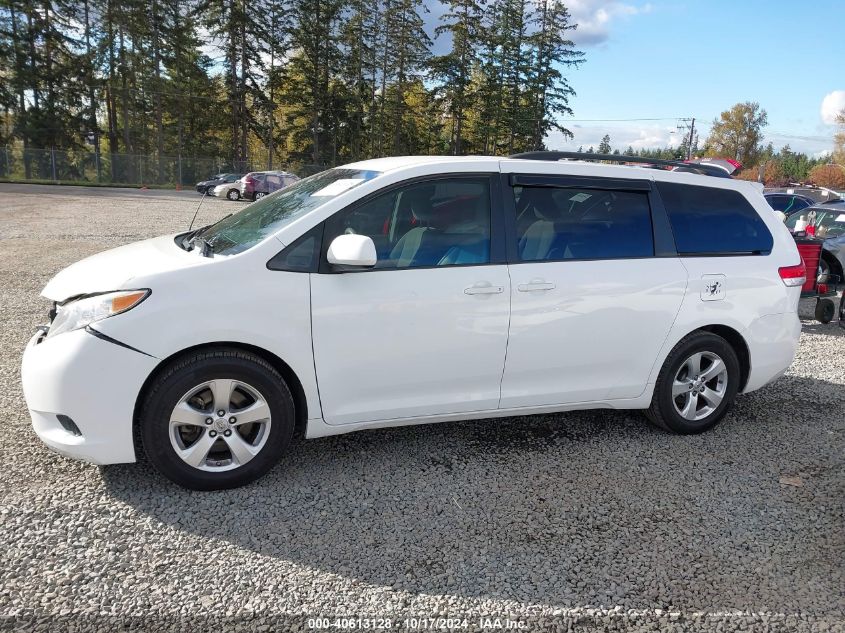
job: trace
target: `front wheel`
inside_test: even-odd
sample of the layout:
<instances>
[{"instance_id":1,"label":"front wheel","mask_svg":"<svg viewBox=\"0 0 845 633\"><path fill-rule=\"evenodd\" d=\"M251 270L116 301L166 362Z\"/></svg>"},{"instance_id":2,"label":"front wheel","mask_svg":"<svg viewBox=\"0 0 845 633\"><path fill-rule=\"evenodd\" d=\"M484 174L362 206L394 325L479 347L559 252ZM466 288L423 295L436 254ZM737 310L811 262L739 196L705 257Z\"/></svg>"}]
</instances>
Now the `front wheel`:
<instances>
[{"instance_id":1,"label":"front wheel","mask_svg":"<svg viewBox=\"0 0 845 633\"><path fill-rule=\"evenodd\" d=\"M738 391L740 376L740 365L735 351L726 340L712 333L701 331L692 334L681 340L669 354L658 376L651 404L645 415L654 423L667 430L681 434L701 433L715 426L725 415L732 404Z\"/></svg>"},{"instance_id":2,"label":"front wheel","mask_svg":"<svg viewBox=\"0 0 845 633\"><path fill-rule=\"evenodd\" d=\"M232 201L236 201L240 199L240 192L236 189L230 189L227 193L227 199L231 200Z\"/></svg>"},{"instance_id":3,"label":"front wheel","mask_svg":"<svg viewBox=\"0 0 845 633\"><path fill-rule=\"evenodd\" d=\"M153 382L140 416L141 437L146 454L157 469L174 482L191 489L212 490L242 486L262 476L276 463L290 442L294 427L294 406L292 397L283 378L271 365L259 357L236 349L222 348L197 352L178 360L165 368Z\"/></svg>"}]
</instances>

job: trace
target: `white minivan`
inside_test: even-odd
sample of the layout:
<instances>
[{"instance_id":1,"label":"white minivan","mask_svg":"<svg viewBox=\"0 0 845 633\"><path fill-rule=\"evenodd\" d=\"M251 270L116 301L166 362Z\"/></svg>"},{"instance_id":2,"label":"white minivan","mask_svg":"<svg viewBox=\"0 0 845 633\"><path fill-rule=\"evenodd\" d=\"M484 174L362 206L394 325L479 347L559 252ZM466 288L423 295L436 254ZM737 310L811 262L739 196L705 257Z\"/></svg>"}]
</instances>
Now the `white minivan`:
<instances>
[{"instance_id":1,"label":"white minivan","mask_svg":"<svg viewBox=\"0 0 845 633\"><path fill-rule=\"evenodd\" d=\"M278 461L297 431L311 438L381 427L595 408L642 409L660 427L682 434L704 432L722 419L737 394L750 392L781 376L793 360L800 331L797 306L806 271L792 238L751 183L696 173L560 160L552 152L530 159L483 157L405 157L370 160L318 173L205 228L135 243L89 257L60 272L42 291L55 304L48 325L41 326L24 351L22 384L36 434L58 453L100 464L132 462L141 449L165 476L192 489L215 489L239 486L260 477Z\"/></svg>"}]
</instances>

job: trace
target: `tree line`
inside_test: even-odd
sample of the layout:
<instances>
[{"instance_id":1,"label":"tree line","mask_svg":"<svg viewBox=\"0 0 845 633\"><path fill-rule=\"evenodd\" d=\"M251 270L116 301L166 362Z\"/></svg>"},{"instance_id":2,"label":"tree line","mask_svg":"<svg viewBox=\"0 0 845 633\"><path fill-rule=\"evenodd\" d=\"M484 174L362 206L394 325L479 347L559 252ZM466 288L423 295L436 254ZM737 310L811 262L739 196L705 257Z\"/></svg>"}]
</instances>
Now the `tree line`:
<instances>
[{"instance_id":1,"label":"tree line","mask_svg":"<svg viewBox=\"0 0 845 633\"><path fill-rule=\"evenodd\" d=\"M837 119L838 129L834 135L833 152L822 156L810 156L805 153L793 151L789 145L776 150L772 142L765 143L764 129L768 123L767 113L757 102L746 102L737 104L722 112L712 123L710 133L701 144L698 134L690 132L683 137L679 145L661 148L635 149L629 145L626 150L613 149L609 135L604 136L597 149L580 147L579 152L635 156L668 160L685 160L687 156L732 158L744 167L737 177L762 182L767 186L784 186L791 183L806 183L829 187L839 190L845 189L845 112L840 113Z\"/></svg>"},{"instance_id":2,"label":"tree line","mask_svg":"<svg viewBox=\"0 0 845 633\"><path fill-rule=\"evenodd\" d=\"M0 145L92 152L111 171L122 168L117 154L141 154L158 156L159 180L166 180L167 156L225 156L235 170L261 155L269 167L337 164L363 158L402 154L503 154L543 148L544 138L552 129L572 137L559 118L570 113L569 99L574 93L565 71L585 59L569 38L576 26L562 0L447 0L433 35L447 44L439 55L424 27L424 0L6 0L0 8Z\"/></svg>"}]
</instances>

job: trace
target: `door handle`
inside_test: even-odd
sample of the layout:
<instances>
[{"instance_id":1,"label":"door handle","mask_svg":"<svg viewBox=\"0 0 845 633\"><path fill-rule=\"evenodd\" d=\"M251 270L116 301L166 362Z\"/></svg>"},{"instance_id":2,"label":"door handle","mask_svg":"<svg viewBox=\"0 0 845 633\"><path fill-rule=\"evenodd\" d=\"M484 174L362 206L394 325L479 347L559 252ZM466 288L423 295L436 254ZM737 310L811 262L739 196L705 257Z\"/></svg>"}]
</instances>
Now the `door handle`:
<instances>
[{"instance_id":1,"label":"door handle","mask_svg":"<svg viewBox=\"0 0 845 633\"><path fill-rule=\"evenodd\" d=\"M556 287L554 283L549 282L539 279L532 279L529 283L521 284L517 286L518 291L522 292L543 291L551 290Z\"/></svg>"},{"instance_id":2,"label":"door handle","mask_svg":"<svg viewBox=\"0 0 845 633\"><path fill-rule=\"evenodd\" d=\"M503 293L504 289L503 286L496 286L492 285L488 282L480 282L470 287L464 289L464 293L468 295L474 295L497 294Z\"/></svg>"}]
</instances>

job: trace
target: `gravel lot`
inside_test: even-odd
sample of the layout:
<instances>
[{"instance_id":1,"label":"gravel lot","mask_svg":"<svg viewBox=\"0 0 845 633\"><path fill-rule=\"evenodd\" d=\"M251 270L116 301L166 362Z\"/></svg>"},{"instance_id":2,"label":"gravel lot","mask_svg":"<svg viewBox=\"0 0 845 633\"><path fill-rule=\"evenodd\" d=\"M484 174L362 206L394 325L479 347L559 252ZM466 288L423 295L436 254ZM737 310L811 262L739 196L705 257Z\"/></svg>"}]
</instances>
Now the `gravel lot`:
<instances>
[{"instance_id":1,"label":"gravel lot","mask_svg":"<svg viewBox=\"0 0 845 633\"><path fill-rule=\"evenodd\" d=\"M0 280L2 440L0 444L0 630L195 630L199 629L308 630L307 616L389 617L398 628L406 617L467 616L467 630L479 630L481 616L507 618L529 630L666 630L845 631L845 458L845 329L806 321L797 360L785 378L740 400L733 412L716 431L697 437L674 437L650 427L638 413L600 411L387 430L300 442L271 474L253 486L223 493L193 493L174 487L144 464L96 468L49 453L32 432L19 383L20 354L35 325L43 320L49 305L38 294L49 278L63 267L98 250L186 227L200 197L149 192L92 192L50 187L12 190L0 184ZM204 224L242 206L209 198L196 221Z\"/></svg>"}]
</instances>

